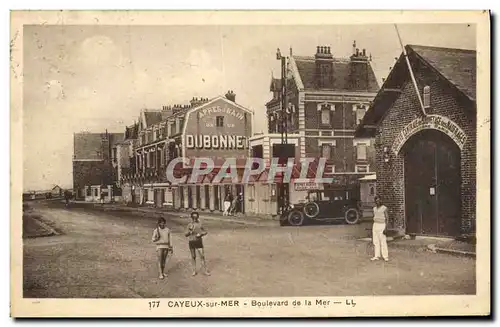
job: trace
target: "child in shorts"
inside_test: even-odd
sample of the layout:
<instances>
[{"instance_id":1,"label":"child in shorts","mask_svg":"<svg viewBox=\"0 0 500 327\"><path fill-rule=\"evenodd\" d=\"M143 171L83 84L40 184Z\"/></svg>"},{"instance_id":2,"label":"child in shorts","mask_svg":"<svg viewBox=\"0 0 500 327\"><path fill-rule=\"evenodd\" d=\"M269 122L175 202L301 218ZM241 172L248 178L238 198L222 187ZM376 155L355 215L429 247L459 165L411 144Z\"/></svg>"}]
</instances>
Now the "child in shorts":
<instances>
[{"instance_id":1,"label":"child in shorts","mask_svg":"<svg viewBox=\"0 0 500 327\"><path fill-rule=\"evenodd\" d=\"M166 220L162 217L158 219L157 227L154 230L152 240L156 245L157 256L158 260L159 278L163 279L168 276L164 272L168 256L168 255L173 253L173 248L171 242L171 238L170 229L166 227Z\"/></svg>"}]
</instances>

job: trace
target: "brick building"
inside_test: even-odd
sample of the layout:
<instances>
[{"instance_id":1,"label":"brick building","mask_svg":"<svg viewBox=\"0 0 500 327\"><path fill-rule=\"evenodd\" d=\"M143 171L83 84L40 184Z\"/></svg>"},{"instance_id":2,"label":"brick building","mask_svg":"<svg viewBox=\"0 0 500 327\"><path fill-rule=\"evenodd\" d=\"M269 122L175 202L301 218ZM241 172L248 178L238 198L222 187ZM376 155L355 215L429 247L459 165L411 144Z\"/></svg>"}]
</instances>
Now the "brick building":
<instances>
[{"instance_id":1,"label":"brick building","mask_svg":"<svg viewBox=\"0 0 500 327\"><path fill-rule=\"evenodd\" d=\"M231 91L224 95L212 99L204 98L193 98L188 105L165 106L162 110L142 110L138 125L137 140L134 147L130 168L125 171L122 178L125 201L160 207L173 207L177 209L191 209L221 211L223 198L229 192L235 194L245 192L242 184L233 185L231 180L225 179L217 183L213 182L213 175L190 183L190 176L195 158L211 158L215 163L215 172L226 158L245 159L248 155L248 141L252 132L252 121L253 113L235 102L236 95ZM179 163L175 166L174 175L177 179L184 176L185 182L170 184L166 173L168 164L173 160L180 157L187 159L186 164ZM236 144L231 144L234 138Z\"/></svg>"},{"instance_id":2,"label":"brick building","mask_svg":"<svg viewBox=\"0 0 500 327\"><path fill-rule=\"evenodd\" d=\"M122 149L123 155L128 155L128 164L123 167L120 182L122 188L124 201L139 204L148 204L160 207L172 200L166 192L169 186L165 173L169 157L176 154L176 147L171 147L170 137L180 132L183 123L182 119L186 108L174 104L174 106L163 106L161 110L157 109L144 109L140 111L138 122L126 128L124 145ZM127 159L122 161L126 163Z\"/></svg>"},{"instance_id":3,"label":"brick building","mask_svg":"<svg viewBox=\"0 0 500 327\"><path fill-rule=\"evenodd\" d=\"M113 147L118 143L122 141L124 137L123 133L106 133L74 133L74 140L73 171L73 189L76 199L84 199L87 201L99 201L102 196L107 203L113 199L113 192L116 188L117 176L113 167Z\"/></svg>"},{"instance_id":4,"label":"brick building","mask_svg":"<svg viewBox=\"0 0 500 327\"><path fill-rule=\"evenodd\" d=\"M411 45L406 45L406 50L422 98L424 110L422 110L403 55L399 58L355 133L361 137L375 137L377 165L377 191L389 209L391 226L408 234L450 236L475 233L476 203L476 52L472 50L453 49Z\"/></svg>"},{"instance_id":5,"label":"brick building","mask_svg":"<svg viewBox=\"0 0 500 327\"><path fill-rule=\"evenodd\" d=\"M355 130L378 91L379 87L371 65L371 55L367 55L365 50L358 50L354 41L351 57L347 58L334 57L330 47L322 46L317 48L314 56L302 56L294 55L291 49L287 64L287 112L286 116L287 124L288 143L295 144L295 158L327 158L326 172L335 180L330 185L318 185L318 188L328 188L331 192L343 197L359 198L359 178L375 172L375 154L372 138L354 138ZM280 126L281 114L281 94L282 80L272 77L269 88L274 97L266 104L268 120L268 134L256 136L251 140L253 150L262 153L263 158L270 158L277 155L272 150L274 144L281 142ZM297 183L290 187L290 198L292 203L305 198L305 190ZM268 201L277 201L274 197Z\"/></svg>"}]
</instances>

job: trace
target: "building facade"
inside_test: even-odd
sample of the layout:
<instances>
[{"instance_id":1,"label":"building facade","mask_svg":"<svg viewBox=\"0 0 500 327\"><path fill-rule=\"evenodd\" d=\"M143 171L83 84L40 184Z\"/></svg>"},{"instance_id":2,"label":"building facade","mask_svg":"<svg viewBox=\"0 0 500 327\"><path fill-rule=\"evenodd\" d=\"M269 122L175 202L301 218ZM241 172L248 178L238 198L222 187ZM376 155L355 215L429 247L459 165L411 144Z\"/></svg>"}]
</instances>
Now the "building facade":
<instances>
[{"instance_id":1,"label":"building facade","mask_svg":"<svg viewBox=\"0 0 500 327\"><path fill-rule=\"evenodd\" d=\"M476 217L476 52L471 50L454 49L407 45L406 49L422 102L421 106L403 54L399 58L363 120L356 133L359 137L375 137L377 165L377 191L389 209L390 226L407 234L447 236L454 237L465 234L474 234Z\"/></svg>"},{"instance_id":2,"label":"building facade","mask_svg":"<svg viewBox=\"0 0 500 327\"><path fill-rule=\"evenodd\" d=\"M316 186L319 188L325 188L352 198L359 198L359 178L375 172L375 152L372 137L354 138L355 130L363 117L379 89L371 64L371 56L366 56L366 50L359 51L354 44L352 55L348 58L340 58L334 57L329 47L317 47L315 56L296 56L290 51L287 64L286 97L287 108L286 115L282 118L281 97L282 79L271 78L270 89L274 97L266 104L268 120L268 135L262 135L252 139L252 146L256 148L262 147L264 159L278 155L272 151L273 142L280 142L282 128L281 121L286 119L288 142L294 144L296 158L326 158L327 164L325 171L334 179L332 184ZM290 184L290 199L292 203L307 196L307 186Z\"/></svg>"},{"instance_id":3,"label":"building facade","mask_svg":"<svg viewBox=\"0 0 500 327\"><path fill-rule=\"evenodd\" d=\"M189 105L176 105L156 111L142 111L138 126L138 140L133 152L135 163L123 175L122 182L125 200L139 204L180 209L192 209L212 211L223 211L222 202L227 193L235 195L245 192L243 184L233 184L231 180L225 179L214 182L214 175L192 181L190 177L196 158L209 158L215 162L214 173L218 171L226 159L233 158L240 162L244 161L248 155L248 142L252 132L252 111L235 103L235 94L231 91L224 95L212 99L202 98L193 98ZM167 175L167 167L172 161L183 157L186 162L179 162L172 172L175 178L184 178L183 181L171 183ZM237 174L242 174L242 164Z\"/></svg>"},{"instance_id":4,"label":"building facade","mask_svg":"<svg viewBox=\"0 0 500 327\"><path fill-rule=\"evenodd\" d=\"M115 194L117 190L116 182L117 178L113 168L113 149L117 143L123 141L124 135L121 133L108 133L107 131L103 133L74 133L74 140L73 171L73 191L76 200L83 200L91 202L97 202L101 201L108 202L115 201Z\"/></svg>"}]
</instances>

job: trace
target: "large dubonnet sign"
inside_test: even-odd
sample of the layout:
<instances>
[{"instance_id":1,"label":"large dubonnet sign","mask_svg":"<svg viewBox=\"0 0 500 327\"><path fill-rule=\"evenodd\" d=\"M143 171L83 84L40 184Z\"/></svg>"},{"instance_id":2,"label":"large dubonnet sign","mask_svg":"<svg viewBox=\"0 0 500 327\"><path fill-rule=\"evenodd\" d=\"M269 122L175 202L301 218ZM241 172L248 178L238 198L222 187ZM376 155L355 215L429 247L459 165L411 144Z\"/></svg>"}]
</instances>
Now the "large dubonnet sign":
<instances>
[{"instance_id":1,"label":"large dubonnet sign","mask_svg":"<svg viewBox=\"0 0 500 327\"><path fill-rule=\"evenodd\" d=\"M246 149L248 141L246 137L241 135L205 135L185 135L185 145L187 149L214 149L231 150L235 149L240 150Z\"/></svg>"},{"instance_id":2,"label":"large dubonnet sign","mask_svg":"<svg viewBox=\"0 0 500 327\"><path fill-rule=\"evenodd\" d=\"M450 137L456 144L462 150L467 138L466 134L458 125L448 118L438 115L427 115L429 116L417 118L404 127L394 140L392 147L393 152L397 155L407 140L414 134L425 129L433 129L441 131Z\"/></svg>"}]
</instances>

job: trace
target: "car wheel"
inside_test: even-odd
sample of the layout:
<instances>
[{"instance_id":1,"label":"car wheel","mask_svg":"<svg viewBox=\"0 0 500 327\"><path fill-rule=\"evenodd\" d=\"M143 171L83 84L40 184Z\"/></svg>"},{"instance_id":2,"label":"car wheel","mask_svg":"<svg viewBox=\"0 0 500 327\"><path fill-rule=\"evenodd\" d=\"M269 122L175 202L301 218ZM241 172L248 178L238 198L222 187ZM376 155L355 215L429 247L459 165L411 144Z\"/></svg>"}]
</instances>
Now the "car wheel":
<instances>
[{"instance_id":1,"label":"car wheel","mask_svg":"<svg viewBox=\"0 0 500 327\"><path fill-rule=\"evenodd\" d=\"M349 208L345 213L345 219L346 223L353 225L358 223L359 221L359 211L353 208Z\"/></svg>"},{"instance_id":2,"label":"car wheel","mask_svg":"<svg viewBox=\"0 0 500 327\"><path fill-rule=\"evenodd\" d=\"M302 212L296 210L292 210L288 215L288 222L293 226L300 226L303 224L304 220L304 216Z\"/></svg>"},{"instance_id":3,"label":"car wheel","mask_svg":"<svg viewBox=\"0 0 500 327\"><path fill-rule=\"evenodd\" d=\"M303 210L305 215L309 218L314 218L318 216L319 214L319 207L317 203L313 202L310 202L305 205Z\"/></svg>"}]
</instances>

